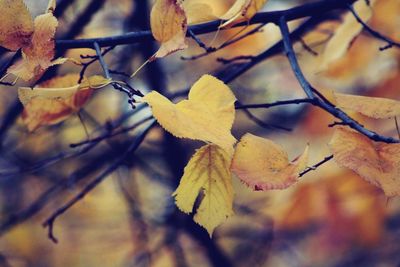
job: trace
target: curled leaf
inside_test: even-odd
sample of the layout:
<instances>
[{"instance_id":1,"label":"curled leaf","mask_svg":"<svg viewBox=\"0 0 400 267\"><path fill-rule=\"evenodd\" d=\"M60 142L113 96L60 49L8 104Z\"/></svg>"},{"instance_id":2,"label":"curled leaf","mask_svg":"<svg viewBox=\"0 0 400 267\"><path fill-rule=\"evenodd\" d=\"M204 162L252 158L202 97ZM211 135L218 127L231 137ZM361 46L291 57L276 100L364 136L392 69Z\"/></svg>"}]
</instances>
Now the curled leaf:
<instances>
[{"instance_id":1,"label":"curled leaf","mask_svg":"<svg viewBox=\"0 0 400 267\"><path fill-rule=\"evenodd\" d=\"M187 47L185 40L187 28L187 21L186 16L179 0L157 0L152 9L150 21L152 33L155 39L161 43L161 46L154 57L158 58L162 58L176 51L186 49Z\"/></svg>"},{"instance_id":2,"label":"curled leaf","mask_svg":"<svg viewBox=\"0 0 400 267\"><path fill-rule=\"evenodd\" d=\"M24 106L24 110L22 116L23 121L27 126L29 131L33 131L40 127L40 126L56 124L66 119L72 114L77 112L81 107L87 103L93 93L93 89L99 88L107 85L110 81L100 76L94 76L84 79L81 84L76 84L80 76L76 74L72 74L61 77L57 77L34 88L21 87L18 91L18 95L21 102Z\"/></svg>"},{"instance_id":3,"label":"curled leaf","mask_svg":"<svg viewBox=\"0 0 400 267\"><path fill-rule=\"evenodd\" d=\"M226 20L220 27L222 28L231 26L232 25L238 23L242 21L249 21L265 4L268 0L236 0L234 4L232 6L225 14L220 17L220 19L225 20Z\"/></svg>"},{"instance_id":4,"label":"curled leaf","mask_svg":"<svg viewBox=\"0 0 400 267\"><path fill-rule=\"evenodd\" d=\"M199 1L185 1L181 4L186 14L188 22L187 22L189 25L192 24L204 22L212 20L217 18L214 14L213 8L208 3Z\"/></svg>"},{"instance_id":5,"label":"curled leaf","mask_svg":"<svg viewBox=\"0 0 400 267\"><path fill-rule=\"evenodd\" d=\"M154 91L146 95L142 100L151 106L154 116L161 125L165 129L176 137L210 142L223 148L227 151L232 151L232 147L236 140L231 134L231 130L235 115L234 103L236 99L229 87L216 78L210 75L204 75L193 85L189 93L188 99L175 104L157 92Z\"/></svg>"},{"instance_id":6,"label":"curled leaf","mask_svg":"<svg viewBox=\"0 0 400 267\"><path fill-rule=\"evenodd\" d=\"M29 44L33 33L34 27L33 21L31 16L26 6L22 0L0 0L0 9L2 13L2 17L0 25L0 46L4 47L10 50L15 51Z\"/></svg>"},{"instance_id":7,"label":"curled leaf","mask_svg":"<svg viewBox=\"0 0 400 267\"><path fill-rule=\"evenodd\" d=\"M287 153L278 145L270 140L247 133L242 137L236 148L232 163L231 170L246 184L254 190L285 189L297 181L299 177L299 173L306 168L308 157L308 146L305 150L302 155L297 158L293 162L289 162Z\"/></svg>"},{"instance_id":8,"label":"curled leaf","mask_svg":"<svg viewBox=\"0 0 400 267\"><path fill-rule=\"evenodd\" d=\"M233 214L233 208L232 210L234 192L233 191L231 175L229 168L231 160L231 156L222 149L215 145L205 145L196 151L184 170L184 174L177 189L174 193L176 204L180 210L186 213L191 213L196 199L200 193L203 193L202 199L194 217L195 221L206 229L211 236L215 228Z\"/></svg>"},{"instance_id":9,"label":"curled leaf","mask_svg":"<svg viewBox=\"0 0 400 267\"><path fill-rule=\"evenodd\" d=\"M390 144L379 142L375 142L369 139L365 136L353 130L342 127L337 127L329 144L329 145L334 156L334 159L339 166L353 170L355 172L369 182L381 188L387 196L391 197L400 195L400 144Z\"/></svg>"}]
</instances>

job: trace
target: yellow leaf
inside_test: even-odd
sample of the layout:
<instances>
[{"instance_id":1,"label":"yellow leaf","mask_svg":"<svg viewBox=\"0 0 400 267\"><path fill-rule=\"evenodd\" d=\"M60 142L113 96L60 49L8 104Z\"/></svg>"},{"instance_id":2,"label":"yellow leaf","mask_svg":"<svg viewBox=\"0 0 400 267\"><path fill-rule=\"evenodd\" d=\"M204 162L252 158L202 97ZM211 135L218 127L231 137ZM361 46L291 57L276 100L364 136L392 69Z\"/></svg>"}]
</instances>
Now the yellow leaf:
<instances>
[{"instance_id":1,"label":"yellow leaf","mask_svg":"<svg viewBox=\"0 0 400 267\"><path fill-rule=\"evenodd\" d=\"M363 26L354 18L353 14L349 12L344 18L343 22L337 29L333 36L326 45L325 49L321 56L320 70L323 71L327 69L330 63L334 62L340 58L345 54L355 37L361 33ZM371 7L375 1L371 1L370 6L366 5L366 1L358 1L354 3L353 7L362 20L366 22L370 19L372 15L372 11Z\"/></svg>"},{"instance_id":2,"label":"yellow leaf","mask_svg":"<svg viewBox=\"0 0 400 267\"><path fill-rule=\"evenodd\" d=\"M34 28L33 20L27 8L22 0L0 0L0 9L2 13L2 17L0 25L0 46L4 47L10 50L15 51L29 44Z\"/></svg>"},{"instance_id":3,"label":"yellow leaf","mask_svg":"<svg viewBox=\"0 0 400 267\"><path fill-rule=\"evenodd\" d=\"M379 119L392 118L400 115L400 101L390 99L382 98L370 97L355 95L342 94L338 93L334 93L335 98L337 107L344 109L348 109L359 113L369 117Z\"/></svg>"},{"instance_id":4,"label":"yellow leaf","mask_svg":"<svg viewBox=\"0 0 400 267\"><path fill-rule=\"evenodd\" d=\"M223 15L219 18L226 21L220 26L221 28L230 26L234 24L238 23L242 21L249 21L265 4L268 0L236 0L235 2L229 10Z\"/></svg>"},{"instance_id":5,"label":"yellow leaf","mask_svg":"<svg viewBox=\"0 0 400 267\"><path fill-rule=\"evenodd\" d=\"M36 80L51 66L64 63L64 59L52 61L55 54L55 47L54 38L58 22L52 13L46 13L35 18L34 25L34 32L32 36L30 44L22 48L22 57L24 58L12 66L8 69L8 73L11 73L20 78L26 81Z\"/></svg>"},{"instance_id":6,"label":"yellow leaf","mask_svg":"<svg viewBox=\"0 0 400 267\"><path fill-rule=\"evenodd\" d=\"M352 170L369 182L381 188L388 197L400 195L400 144L388 144L379 142L375 142L369 139L365 136L352 130L342 127L337 127L329 144L335 160L339 166L351 169Z\"/></svg>"},{"instance_id":7,"label":"yellow leaf","mask_svg":"<svg viewBox=\"0 0 400 267\"><path fill-rule=\"evenodd\" d=\"M188 22L188 24L192 24L204 22L216 19L217 18L214 14L213 8L208 3L204 3L200 1L185 1L181 4L186 14Z\"/></svg>"},{"instance_id":8,"label":"yellow leaf","mask_svg":"<svg viewBox=\"0 0 400 267\"><path fill-rule=\"evenodd\" d=\"M94 76L84 79L81 84L76 84L79 78L79 74L70 74L62 77L58 77L43 83L32 89L24 87L18 89L18 94L20 100L24 106L24 111L22 115L22 119L27 126L29 131L33 131L40 127L40 126L56 124L66 119L72 114L77 112L81 107L87 103L93 93L93 89L99 88L107 85L110 81L104 77L98 76Z\"/></svg>"},{"instance_id":9,"label":"yellow leaf","mask_svg":"<svg viewBox=\"0 0 400 267\"><path fill-rule=\"evenodd\" d=\"M193 85L189 93L188 99L175 104L160 94L154 91L146 95L142 100L151 106L154 116L163 128L175 136L181 138L186 138L208 142L218 145L228 152L232 151L232 147L236 140L231 134L231 130L235 115L234 103L236 99L228 86L216 78L210 75L204 75Z\"/></svg>"},{"instance_id":10,"label":"yellow leaf","mask_svg":"<svg viewBox=\"0 0 400 267\"><path fill-rule=\"evenodd\" d=\"M179 0L157 0L152 9L150 21L152 33L155 39L161 43L161 46L154 57L158 58L162 58L176 51L187 48L187 44L185 43L185 39L187 28L187 21L185 13Z\"/></svg>"},{"instance_id":11,"label":"yellow leaf","mask_svg":"<svg viewBox=\"0 0 400 267\"><path fill-rule=\"evenodd\" d=\"M197 210L194 219L197 223L205 228L211 236L215 228L233 214L233 196L234 194L232 184L231 174L229 169L231 158L224 150L215 145L206 145L197 150L185 168L184 173L179 186L174 193L176 204L180 210L186 213L191 213L196 199L201 192L203 193L200 205Z\"/></svg>"},{"instance_id":12,"label":"yellow leaf","mask_svg":"<svg viewBox=\"0 0 400 267\"><path fill-rule=\"evenodd\" d=\"M308 146L305 150L302 155L290 163L287 154L281 147L270 140L247 133L242 137L236 148L231 167L232 171L246 184L255 190L283 189L288 187L297 181L299 176L299 173L306 168L308 157Z\"/></svg>"}]
</instances>

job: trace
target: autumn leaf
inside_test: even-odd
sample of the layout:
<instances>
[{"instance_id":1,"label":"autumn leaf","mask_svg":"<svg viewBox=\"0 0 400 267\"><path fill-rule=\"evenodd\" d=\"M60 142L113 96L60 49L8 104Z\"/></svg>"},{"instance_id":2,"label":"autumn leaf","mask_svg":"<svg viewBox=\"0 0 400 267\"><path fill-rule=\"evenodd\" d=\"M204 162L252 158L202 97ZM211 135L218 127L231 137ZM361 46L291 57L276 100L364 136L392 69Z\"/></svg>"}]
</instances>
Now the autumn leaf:
<instances>
[{"instance_id":1,"label":"autumn leaf","mask_svg":"<svg viewBox=\"0 0 400 267\"><path fill-rule=\"evenodd\" d=\"M218 18L214 14L213 8L207 3L199 1L185 1L181 4L186 14L187 20L188 25L198 23L209 21Z\"/></svg>"},{"instance_id":2,"label":"autumn leaf","mask_svg":"<svg viewBox=\"0 0 400 267\"><path fill-rule=\"evenodd\" d=\"M26 81L38 79L49 67L56 64L61 64L65 62L65 60L52 61L55 55L55 51L54 37L58 24L57 20L52 13L46 13L35 18L34 25L35 25L33 34L29 45L22 48L22 57L24 58L9 68L8 72Z\"/></svg>"},{"instance_id":3,"label":"autumn leaf","mask_svg":"<svg viewBox=\"0 0 400 267\"><path fill-rule=\"evenodd\" d=\"M355 172L369 182L381 188L388 197L400 195L400 144L390 144L379 142L375 142L363 135L353 130L342 127L337 127L329 144L335 160L339 166L353 170Z\"/></svg>"},{"instance_id":4,"label":"autumn leaf","mask_svg":"<svg viewBox=\"0 0 400 267\"><path fill-rule=\"evenodd\" d=\"M184 170L184 174L177 189L174 193L176 204L180 210L186 213L191 213L198 195L202 193L202 199L194 217L195 221L206 229L211 236L215 228L223 222L234 213L232 207L234 194L232 185L231 174L229 168L231 160L231 156L218 146L210 144L204 146L197 150L187 165Z\"/></svg>"},{"instance_id":5,"label":"autumn leaf","mask_svg":"<svg viewBox=\"0 0 400 267\"><path fill-rule=\"evenodd\" d=\"M29 44L34 30L34 26L32 18L26 6L22 0L0 0L0 9L2 12L2 17L0 25L0 46L4 47L10 50L15 51Z\"/></svg>"},{"instance_id":6,"label":"autumn leaf","mask_svg":"<svg viewBox=\"0 0 400 267\"><path fill-rule=\"evenodd\" d=\"M381 119L392 118L400 115L400 102L395 100L385 98L369 97L364 96L334 93L335 98L336 102L336 106L342 109L346 109L350 110L355 111L366 116L377 119Z\"/></svg>"},{"instance_id":7,"label":"autumn leaf","mask_svg":"<svg viewBox=\"0 0 400 267\"><path fill-rule=\"evenodd\" d=\"M155 55L155 58L162 58L176 51L186 49L187 47L185 40L187 28L187 19L180 1L176 0L157 0L152 9L150 21L152 33L155 39L161 43L161 46Z\"/></svg>"},{"instance_id":8,"label":"autumn leaf","mask_svg":"<svg viewBox=\"0 0 400 267\"><path fill-rule=\"evenodd\" d=\"M326 70L331 63L337 60L343 56L346 52L354 39L356 37L362 32L363 26L356 20L351 12L350 12L345 15L343 22L336 30L333 36L326 45L324 51L321 56L321 61L319 69L322 71ZM353 6L353 7L362 20L366 22L371 18L372 14L372 7L375 1L371 1L370 5L367 4L366 1L356 1Z\"/></svg>"},{"instance_id":9,"label":"autumn leaf","mask_svg":"<svg viewBox=\"0 0 400 267\"><path fill-rule=\"evenodd\" d=\"M308 146L305 150L302 155L297 158L293 162L289 162L287 153L278 145L270 140L253 135L248 133L243 136L237 145L232 162L231 170L246 184L255 190L285 189L297 181L299 177L299 173L306 168L308 157Z\"/></svg>"},{"instance_id":10,"label":"autumn leaf","mask_svg":"<svg viewBox=\"0 0 400 267\"><path fill-rule=\"evenodd\" d=\"M70 74L62 77L58 77L43 83L32 89L31 88L23 87L19 88L18 93L19 98L24 107L22 118L24 122L27 126L29 131L33 131L40 127L40 126L56 124L66 119L71 115L79 110L90 98L94 89L106 86L110 81L104 77L98 76L94 76L84 79L81 84L76 84L79 78L79 74Z\"/></svg>"},{"instance_id":11,"label":"autumn leaf","mask_svg":"<svg viewBox=\"0 0 400 267\"><path fill-rule=\"evenodd\" d=\"M220 19L225 20L226 20L220 27L222 28L227 27L240 22L243 21L249 21L264 5L268 0L236 0L234 4L232 6L225 14L220 17Z\"/></svg>"},{"instance_id":12,"label":"autumn leaf","mask_svg":"<svg viewBox=\"0 0 400 267\"><path fill-rule=\"evenodd\" d=\"M146 95L142 100L151 106L154 116L163 128L175 136L181 138L186 138L208 142L215 144L226 150L227 152L232 151L232 147L236 140L231 134L231 130L235 116L235 112L234 103L236 99L228 86L216 78L210 75L204 75L193 85L189 93L188 99L175 104L157 92L154 91Z\"/></svg>"}]
</instances>

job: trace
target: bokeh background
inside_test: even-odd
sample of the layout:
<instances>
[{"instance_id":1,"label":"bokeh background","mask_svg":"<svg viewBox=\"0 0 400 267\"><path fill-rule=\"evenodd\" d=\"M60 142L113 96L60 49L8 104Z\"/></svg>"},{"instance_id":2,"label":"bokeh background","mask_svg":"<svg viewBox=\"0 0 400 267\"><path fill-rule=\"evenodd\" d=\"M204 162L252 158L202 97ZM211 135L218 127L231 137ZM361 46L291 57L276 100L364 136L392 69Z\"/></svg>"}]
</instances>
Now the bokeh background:
<instances>
[{"instance_id":1,"label":"bokeh background","mask_svg":"<svg viewBox=\"0 0 400 267\"><path fill-rule=\"evenodd\" d=\"M16 87L3 87L0 93L0 266L11 267L182 266L396 266L400 263L400 204L397 198L387 199L381 190L369 184L352 172L340 168L332 161L309 173L287 190L253 192L233 177L235 192L234 210L236 214L215 230L212 238L188 216L177 210L171 195L177 186L185 165L200 143L174 138L160 128L154 128L139 149L93 191L56 221L54 231L60 243L53 244L41 224L45 219L112 163L142 128L135 129L105 140L86 153L80 153L83 147L71 148L70 145L86 139L85 126L93 137L115 121L122 120L122 126L127 127L151 114L147 106L133 113L125 95L110 88L99 90L81 114L84 126L78 116L73 116L63 123L29 133L21 121ZM300 43L295 46L303 70L316 88L372 96L386 97L400 100L400 52L396 48L379 51L383 43L363 33L355 39L345 57L333 63L326 72L319 71L318 64L326 42L340 24L340 13L338 19L325 22L302 38L316 53L310 53ZM268 24L262 31L220 51L197 60L182 60L181 56L199 55L202 51L191 39L189 49L150 63L129 82L144 93L154 90L173 93L185 90L204 73L226 76L241 63L225 64L216 59L259 54L280 39L279 28ZM331 154L327 145L334 130L327 126L336 120L328 114L311 106L294 105L253 112L265 125L258 124L238 110L233 132L237 139L247 132L266 137L282 145L293 159L310 143L310 165ZM56 38L68 39L107 36L149 28L149 16L152 0L60 0L57 12L60 23ZM304 96L283 54L271 58L253 68L228 85L242 103L261 103ZM111 69L132 74L158 47L153 41L140 44L117 47L105 57ZM378 0L374 8L374 14L369 25L396 40L400 40L400 0ZM397 136L394 120L371 120L356 114L350 114L362 124L388 136ZM207 43L220 44L238 32L236 28L220 32L214 42L215 33L200 36ZM284 9L311 1L270 0L264 10ZM24 0L34 15L42 13L47 4L44 0ZM223 13L233 1L225 0L204 0L212 5L216 14ZM72 64L65 64L48 75L78 73L80 68ZM80 55L95 54L88 48L57 52L79 59ZM102 74L100 66L96 64L88 69L88 74ZM5 63L10 53L1 50L1 62ZM274 125L290 128L291 132L279 130ZM292 28L301 22L292 22Z\"/></svg>"}]
</instances>

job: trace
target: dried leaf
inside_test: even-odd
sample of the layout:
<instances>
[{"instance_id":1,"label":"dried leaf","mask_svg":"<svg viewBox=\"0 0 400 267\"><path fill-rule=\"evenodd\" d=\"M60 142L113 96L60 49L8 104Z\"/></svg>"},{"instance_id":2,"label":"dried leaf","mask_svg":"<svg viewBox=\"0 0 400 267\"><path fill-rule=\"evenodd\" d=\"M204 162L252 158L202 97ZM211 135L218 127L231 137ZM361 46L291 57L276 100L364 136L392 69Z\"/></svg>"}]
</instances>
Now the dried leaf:
<instances>
[{"instance_id":1,"label":"dried leaf","mask_svg":"<svg viewBox=\"0 0 400 267\"><path fill-rule=\"evenodd\" d=\"M400 101L384 98L370 97L355 95L342 94L338 93L334 93L335 98L337 107L344 109L348 109L359 113L372 118L381 119L392 118L400 115Z\"/></svg>"},{"instance_id":2,"label":"dried leaf","mask_svg":"<svg viewBox=\"0 0 400 267\"><path fill-rule=\"evenodd\" d=\"M234 103L236 99L228 86L216 78L210 75L204 75L193 85L189 93L188 99L175 104L160 94L154 91L146 95L142 100L151 106L154 116L161 125L165 129L176 137L210 142L224 148L227 152L232 151L232 147L236 140L231 134L231 130L235 115Z\"/></svg>"},{"instance_id":3,"label":"dried leaf","mask_svg":"<svg viewBox=\"0 0 400 267\"><path fill-rule=\"evenodd\" d=\"M390 144L379 142L375 142L363 135L347 128L341 127L337 127L329 144L335 160L339 166L351 169L352 170L369 182L381 188L388 197L400 195L400 144Z\"/></svg>"},{"instance_id":4,"label":"dried leaf","mask_svg":"<svg viewBox=\"0 0 400 267\"><path fill-rule=\"evenodd\" d=\"M61 77L58 77L44 83L33 89L25 87L21 87L18 91L19 99L25 108L21 118L27 126L29 131L33 131L40 127L40 126L56 124L66 119L72 114L77 112L81 107L87 103L93 93L93 89L99 88L107 85L110 81L104 77L96 76L85 78L81 84L76 84L80 76L76 74L72 74Z\"/></svg>"},{"instance_id":5,"label":"dried leaf","mask_svg":"<svg viewBox=\"0 0 400 267\"><path fill-rule=\"evenodd\" d=\"M252 135L248 133L242 137L236 148L231 167L232 171L246 184L255 190L285 189L297 181L299 176L299 173L306 168L308 157L308 146L305 150L302 155L290 163L287 154L281 147L270 140Z\"/></svg>"},{"instance_id":6,"label":"dried leaf","mask_svg":"<svg viewBox=\"0 0 400 267\"><path fill-rule=\"evenodd\" d=\"M18 62L9 68L8 72L26 81L36 80L51 66L65 62L61 60L52 61L55 54L55 48L54 37L58 23L57 19L53 15L52 13L46 13L35 18L34 22L35 26L34 32L32 36L31 43L27 46L22 48L22 53L23 59Z\"/></svg>"},{"instance_id":7,"label":"dried leaf","mask_svg":"<svg viewBox=\"0 0 400 267\"><path fill-rule=\"evenodd\" d=\"M346 52L350 46L355 37L356 37L362 32L363 26L354 18L353 14L349 12L344 18L343 23L337 28L335 33L329 41L326 46L321 56L321 60L320 69L322 71L327 69L330 63L335 61L344 56ZM366 22L370 19L372 15L372 11L371 7L375 1L371 1L371 6L367 5L366 1L358 1L354 3L353 7L362 20Z\"/></svg>"},{"instance_id":8,"label":"dried leaf","mask_svg":"<svg viewBox=\"0 0 400 267\"><path fill-rule=\"evenodd\" d=\"M10 50L15 51L29 44L34 30L34 26L32 18L26 6L22 0L0 0L0 9L2 13L2 17L0 25L0 46L4 47Z\"/></svg>"},{"instance_id":9,"label":"dried leaf","mask_svg":"<svg viewBox=\"0 0 400 267\"><path fill-rule=\"evenodd\" d=\"M265 5L268 0L236 0L234 4L232 6L224 15L219 18L226 21L220 27L222 28L227 27L240 22L243 21L248 21Z\"/></svg>"},{"instance_id":10,"label":"dried leaf","mask_svg":"<svg viewBox=\"0 0 400 267\"><path fill-rule=\"evenodd\" d=\"M152 9L150 21L152 33L155 39L161 43L161 46L154 57L158 58L162 58L176 51L186 49L187 45L185 39L187 28L187 21L185 13L179 0L157 0Z\"/></svg>"},{"instance_id":11,"label":"dried leaf","mask_svg":"<svg viewBox=\"0 0 400 267\"><path fill-rule=\"evenodd\" d=\"M186 213L191 213L196 199L201 192L203 196L194 218L197 223L205 228L211 236L215 228L233 214L233 196L234 194L232 184L231 174L229 169L231 158L224 150L215 145L206 145L197 150L185 168L184 173L179 186L174 193L176 204L180 210Z\"/></svg>"}]
</instances>

